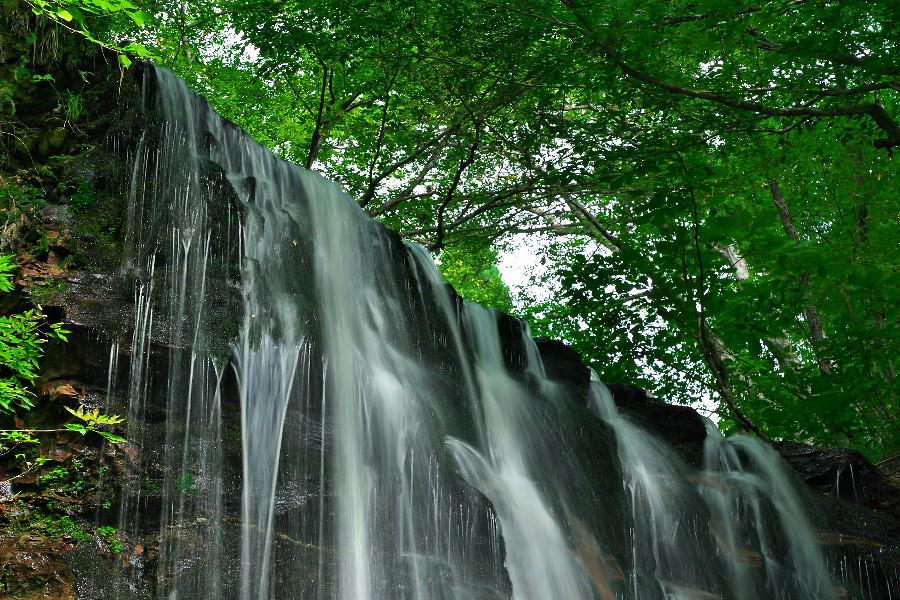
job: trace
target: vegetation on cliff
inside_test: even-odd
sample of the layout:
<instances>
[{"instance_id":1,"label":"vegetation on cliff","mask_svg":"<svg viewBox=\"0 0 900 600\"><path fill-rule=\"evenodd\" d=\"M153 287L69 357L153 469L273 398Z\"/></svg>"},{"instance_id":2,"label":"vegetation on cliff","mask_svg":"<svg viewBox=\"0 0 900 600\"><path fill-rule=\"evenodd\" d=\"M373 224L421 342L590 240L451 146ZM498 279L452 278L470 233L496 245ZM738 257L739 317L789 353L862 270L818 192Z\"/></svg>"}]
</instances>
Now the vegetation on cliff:
<instances>
[{"instance_id":1,"label":"vegetation on cliff","mask_svg":"<svg viewBox=\"0 0 900 600\"><path fill-rule=\"evenodd\" d=\"M83 542L112 557L121 547L113 527L96 529L98 518L102 524L118 499L110 483L118 477L116 445L125 440L117 433L123 418L109 413L96 395L49 356L64 354L71 326L59 323L75 270L106 270L118 259L117 218L111 193L98 194L85 177L103 175L102 164L88 158L103 141L97 134L113 116L97 98L107 94L99 83L108 79L109 61L116 58L82 37L66 35L57 25L37 17L18 3L4 3L0 15L0 188L0 596L11 598L73 598L72 569L64 558Z\"/></svg>"}]
</instances>

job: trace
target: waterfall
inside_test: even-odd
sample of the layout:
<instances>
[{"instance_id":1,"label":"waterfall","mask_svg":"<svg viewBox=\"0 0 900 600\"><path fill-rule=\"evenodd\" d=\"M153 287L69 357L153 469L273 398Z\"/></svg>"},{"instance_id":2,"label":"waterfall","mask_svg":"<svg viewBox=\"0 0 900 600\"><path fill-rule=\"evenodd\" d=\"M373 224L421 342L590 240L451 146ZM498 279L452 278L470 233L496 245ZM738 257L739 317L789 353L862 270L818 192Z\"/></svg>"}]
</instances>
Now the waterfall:
<instances>
[{"instance_id":1,"label":"waterfall","mask_svg":"<svg viewBox=\"0 0 900 600\"><path fill-rule=\"evenodd\" d=\"M776 451L747 436L723 437L708 419L703 472L692 484L687 468L670 449L621 415L604 385L595 380L592 391L595 412L615 431L631 513L632 558L629 587L633 598L652 598L654 588L664 593L662 597L687 600L698 597L699 589L715 598L806 600L834 598L833 584L812 528Z\"/></svg>"},{"instance_id":2,"label":"waterfall","mask_svg":"<svg viewBox=\"0 0 900 600\"><path fill-rule=\"evenodd\" d=\"M523 323L474 304L463 303L440 278L428 254L370 220L339 187L312 172L278 159L216 113L168 71L146 67L144 93L147 122L131 164L121 281L134 294L134 312L119 342L130 350L128 436L144 470L122 492L120 528L131 540L154 528L160 541L154 568L155 596L162 600L227 599L408 600L590 600L678 598L829 598L831 582L793 487L770 451L746 438L727 441L710 431L707 468L696 478L669 448L620 415L601 384L551 376Z\"/></svg>"}]
</instances>

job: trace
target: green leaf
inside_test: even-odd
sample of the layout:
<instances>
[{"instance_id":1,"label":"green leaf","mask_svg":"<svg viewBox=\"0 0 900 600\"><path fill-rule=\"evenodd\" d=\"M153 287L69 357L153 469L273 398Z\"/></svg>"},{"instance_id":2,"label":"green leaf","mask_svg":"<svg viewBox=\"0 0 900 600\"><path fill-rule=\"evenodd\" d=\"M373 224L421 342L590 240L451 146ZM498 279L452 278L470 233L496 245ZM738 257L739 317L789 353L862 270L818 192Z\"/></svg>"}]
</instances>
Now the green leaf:
<instances>
[{"instance_id":1,"label":"green leaf","mask_svg":"<svg viewBox=\"0 0 900 600\"><path fill-rule=\"evenodd\" d=\"M150 21L152 17L149 13L141 11L135 12L128 12L129 16L138 27L142 27L146 23Z\"/></svg>"},{"instance_id":2,"label":"green leaf","mask_svg":"<svg viewBox=\"0 0 900 600\"><path fill-rule=\"evenodd\" d=\"M132 60L127 56L123 54L118 54L118 62L127 70L132 64Z\"/></svg>"},{"instance_id":3,"label":"green leaf","mask_svg":"<svg viewBox=\"0 0 900 600\"><path fill-rule=\"evenodd\" d=\"M113 434L109 432L103 431L97 431L97 433L112 443L117 444L121 444L127 441L124 437Z\"/></svg>"},{"instance_id":4,"label":"green leaf","mask_svg":"<svg viewBox=\"0 0 900 600\"><path fill-rule=\"evenodd\" d=\"M73 17L72 13L65 9L61 9L57 11L57 16L58 16L67 22L72 21Z\"/></svg>"},{"instance_id":5,"label":"green leaf","mask_svg":"<svg viewBox=\"0 0 900 600\"><path fill-rule=\"evenodd\" d=\"M90 430L87 427L81 424L75 423L65 424L65 428L71 431L77 432L83 436Z\"/></svg>"},{"instance_id":6,"label":"green leaf","mask_svg":"<svg viewBox=\"0 0 900 600\"><path fill-rule=\"evenodd\" d=\"M0 292L9 292L13 290L14 286L12 282L12 275L16 268L13 255L0 255Z\"/></svg>"},{"instance_id":7,"label":"green leaf","mask_svg":"<svg viewBox=\"0 0 900 600\"><path fill-rule=\"evenodd\" d=\"M145 46L143 44L135 43L130 43L121 48L121 51L134 55L141 58L153 58L154 54Z\"/></svg>"},{"instance_id":8,"label":"green leaf","mask_svg":"<svg viewBox=\"0 0 900 600\"><path fill-rule=\"evenodd\" d=\"M67 411L78 418L83 420L85 417L84 408L81 404L77 409L73 409L67 406L64 407L66 411Z\"/></svg>"}]
</instances>

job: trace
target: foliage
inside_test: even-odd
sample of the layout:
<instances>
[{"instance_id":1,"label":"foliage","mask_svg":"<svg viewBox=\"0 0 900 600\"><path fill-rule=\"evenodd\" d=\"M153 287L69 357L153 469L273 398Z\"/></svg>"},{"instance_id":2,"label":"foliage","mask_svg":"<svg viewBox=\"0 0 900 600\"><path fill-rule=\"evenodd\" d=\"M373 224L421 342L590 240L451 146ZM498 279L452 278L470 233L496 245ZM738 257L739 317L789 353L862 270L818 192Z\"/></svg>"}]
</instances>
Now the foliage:
<instances>
[{"instance_id":1,"label":"foliage","mask_svg":"<svg viewBox=\"0 0 900 600\"><path fill-rule=\"evenodd\" d=\"M506 312L512 312L513 306L509 290L503 282L499 271L496 265L498 258L497 252L485 240L477 238L445 248L440 255L439 269L444 279L454 287L459 294L469 301L474 302Z\"/></svg>"},{"instance_id":2,"label":"foliage","mask_svg":"<svg viewBox=\"0 0 900 600\"><path fill-rule=\"evenodd\" d=\"M116 528L111 526L101 526L97 528L97 536L106 544L108 549L114 554L119 555L123 550L122 542L118 539Z\"/></svg>"},{"instance_id":3,"label":"foliage","mask_svg":"<svg viewBox=\"0 0 900 600\"><path fill-rule=\"evenodd\" d=\"M81 494L85 487L86 483L82 477L83 465L81 461L76 459L71 461L69 466L59 464L37 476L37 483L46 488L52 489L55 494L71 497L76 497Z\"/></svg>"},{"instance_id":4,"label":"foliage","mask_svg":"<svg viewBox=\"0 0 900 600\"><path fill-rule=\"evenodd\" d=\"M81 525L69 516L38 515L34 527L50 538L58 538L67 536L79 542L86 542L90 540L90 536Z\"/></svg>"},{"instance_id":5,"label":"foliage","mask_svg":"<svg viewBox=\"0 0 900 600\"><path fill-rule=\"evenodd\" d=\"M95 202L95 196L89 182L80 177L75 183L73 192L68 196L67 205L72 212L79 214L88 211Z\"/></svg>"},{"instance_id":6,"label":"foliage","mask_svg":"<svg viewBox=\"0 0 900 600\"><path fill-rule=\"evenodd\" d=\"M25 233L30 229L29 225L37 220L41 210L45 204L43 194L39 188L29 184L6 182L0 178L0 213L2 213L2 225L0 225L0 252L7 252L16 250L25 244Z\"/></svg>"},{"instance_id":7,"label":"foliage","mask_svg":"<svg viewBox=\"0 0 900 600\"><path fill-rule=\"evenodd\" d=\"M22 431L15 430L11 431L0 431L0 456L5 456L22 447L35 445L39 443L39 439L28 431Z\"/></svg>"},{"instance_id":8,"label":"foliage","mask_svg":"<svg viewBox=\"0 0 900 600\"><path fill-rule=\"evenodd\" d=\"M175 483L175 488L180 495L191 494L196 491L196 482L194 476L188 472L182 472L177 476Z\"/></svg>"},{"instance_id":9,"label":"foliage","mask_svg":"<svg viewBox=\"0 0 900 600\"><path fill-rule=\"evenodd\" d=\"M81 115L84 109L82 97L70 90L66 90L63 95L62 102L63 111L67 122L72 122L77 120Z\"/></svg>"},{"instance_id":10,"label":"foliage","mask_svg":"<svg viewBox=\"0 0 900 600\"><path fill-rule=\"evenodd\" d=\"M65 407L67 411L76 417L81 422L65 424L67 429L85 435L89 432L95 432L107 440L116 444L126 442L125 438L111 433L102 429L102 427L119 424L124 422L122 416L101 414L98 408L95 408L91 411L86 411L84 406L80 406L74 410L68 407Z\"/></svg>"},{"instance_id":11,"label":"foliage","mask_svg":"<svg viewBox=\"0 0 900 600\"><path fill-rule=\"evenodd\" d=\"M43 346L50 339L66 340L67 331L59 324L46 324L45 317L38 306L21 312L8 315L0 315L0 363L3 367L4 375L0 380L0 412L12 413L19 409L28 409L32 407L34 394L29 388L38 376L39 361L43 354ZM15 266L12 255L1 255L0 260L0 291L9 293L13 288L11 279Z\"/></svg>"},{"instance_id":12,"label":"foliage","mask_svg":"<svg viewBox=\"0 0 900 600\"><path fill-rule=\"evenodd\" d=\"M12 280L13 274L16 270L16 266L11 255L0 255L0 291L5 293L13 291L14 287Z\"/></svg>"},{"instance_id":13,"label":"foliage","mask_svg":"<svg viewBox=\"0 0 900 600\"><path fill-rule=\"evenodd\" d=\"M17 313L0 316L0 362L4 375L0 380L0 413L11 415L33 409L35 396L32 388L38 376L44 344L52 338L64 342L70 332L57 323L48 324L39 306ZM41 457L29 461L25 449L39 444L38 434L65 432L74 432L83 435L94 433L115 444L123 443L125 439L108 431L109 427L123 423L121 416L101 414L98 408L87 412L82 405L76 409L64 408L79 421L66 424L62 427L0 429L0 457L14 453L26 473L42 466L47 461ZM16 267L12 255L0 255L0 294L13 291L12 275ZM54 482L68 472L60 466L40 475L39 482L45 484ZM67 485L66 492L79 491Z\"/></svg>"},{"instance_id":14,"label":"foliage","mask_svg":"<svg viewBox=\"0 0 900 600\"><path fill-rule=\"evenodd\" d=\"M491 244L533 234L552 238L546 280L536 282L544 294L518 309L533 320L534 330L572 342L604 379L637 382L670 401L713 405L721 424L769 437L852 446L874 459L900 452L899 404L895 367L898 357L897 168L891 153L900 143L898 122L900 26L891 0L852 3L692 0L666 2L555 0L372 2L325 0L201 0L179 2L154 3L153 52L207 96L217 109L283 157L316 169L341 182L368 213L442 256L443 271L465 294L507 309L507 298L492 268Z\"/></svg>"},{"instance_id":15,"label":"foliage","mask_svg":"<svg viewBox=\"0 0 900 600\"><path fill-rule=\"evenodd\" d=\"M133 32L145 26L152 18L151 14L127 0L24 0L35 14L46 18L71 31L76 32L92 42L119 52L118 61L126 69L133 63L129 55L148 59L153 55L143 44L132 42L120 46L111 33Z\"/></svg>"},{"instance_id":16,"label":"foliage","mask_svg":"<svg viewBox=\"0 0 900 600\"><path fill-rule=\"evenodd\" d=\"M40 210L45 204L43 195L39 189L32 185L23 185L7 184L0 187L0 207L6 214L8 219L18 209L26 208L33 210Z\"/></svg>"}]
</instances>

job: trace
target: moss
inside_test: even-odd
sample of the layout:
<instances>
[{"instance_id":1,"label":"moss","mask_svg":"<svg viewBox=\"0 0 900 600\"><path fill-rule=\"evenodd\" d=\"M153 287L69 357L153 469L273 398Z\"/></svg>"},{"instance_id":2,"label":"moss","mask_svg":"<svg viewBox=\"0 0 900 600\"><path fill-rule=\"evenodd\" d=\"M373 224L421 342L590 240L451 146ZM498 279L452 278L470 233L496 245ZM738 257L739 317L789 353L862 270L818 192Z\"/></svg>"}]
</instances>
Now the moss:
<instances>
[{"instance_id":1,"label":"moss","mask_svg":"<svg viewBox=\"0 0 900 600\"><path fill-rule=\"evenodd\" d=\"M32 303L40 305L49 305L56 301L59 295L65 293L67 289L67 284L65 280L59 279L48 279L43 282L34 284L29 287L29 293Z\"/></svg>"},{"instance_id":2,"label":"moss","mask_svg":"<svg viewBox=\"0 0 900 600\"><path fill-rule=\"evenodd\" d=\"M75 181L71 186L66 204L71 218L70 233L72 237L73 254L72 265L86 270L98 272L113 272L119 264L123 203L117 195L106 192L98 192L83 178Z\"/></svg>"},{"instance_id":3,"label":"moss","mask_svg":"<svg viewBox=\"0 0 900 600\"><path fill-rule=\"evenodd\" d=\"M86 483L82 475L83 465L77 458L67 465L60 464L52 468L37 478L37 483L55 495L74 498L80 496L85 490Z\"/></svg>"},{"instance_id":4,"label":"moss","mask_svg":"<svg viewBox=\"0 0 900 600\"><path fill-rule=\"evenodd\" d=\"M56 517L52 515L47 515L42 518L39 524L43 529L45 534L55 538L67 536L79 542L88 542L91 538L90 534L77 522L72 518L68 516Z\"/></svg>"},{"instance_id":5,"label":"moss","mask_svg":"<svg viewBox=\"0 0 900 600\"><path fill-rule=\"evenodd\" d=\"M70 538L78 542L86 542L92 539L92 535L86 530L84 526L71 516L42 511L34 508L32 504L19 499L17 505L16 516L11 519L6 532L15 538L24 535L39 535L52 539Z\"/></svg>"},{"instance_id":6,"label":"moss","mask_svg":"<svg viewBox=\"0 0 900 600\"><path fill-rule=\"evenodd\" d=\"M106 546L112 554L117 555L121 553L123 549L123 545L117 536L117 529L111 526L101 526L97 528L97 535L106 545Z\"/></svg>"},{"instance_id":7,"label":"moss","mask_svg":"<svg viewBox=\"0 0 900 600\"><path fill-rule=\"evenodd\" d=\"M75 181L72 192L69 196L67 202L70 211L75 215L83 215L90 211L96 202L96 197L89 183L84 178L80 178Z\"/></svg>"}]
</instances>

